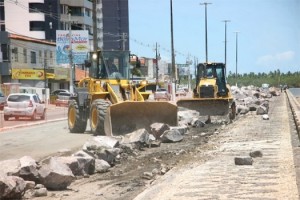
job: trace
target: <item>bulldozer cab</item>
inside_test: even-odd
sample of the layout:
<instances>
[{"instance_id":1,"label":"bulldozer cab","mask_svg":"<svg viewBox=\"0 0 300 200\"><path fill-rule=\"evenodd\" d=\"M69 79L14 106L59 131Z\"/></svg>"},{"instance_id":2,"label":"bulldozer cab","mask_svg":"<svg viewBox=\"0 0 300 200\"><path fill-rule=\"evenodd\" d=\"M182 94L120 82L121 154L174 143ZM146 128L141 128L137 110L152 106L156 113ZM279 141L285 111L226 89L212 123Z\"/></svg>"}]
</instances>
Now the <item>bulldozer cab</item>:
<instances>
[{"instance_id":1,"label":"bulldozer cab","mask_svg":"<svg viewBox=\"0 0 300 200\"><path fill-rule=\"evenodd\" d=\"M130 62L129 64L130 52L128 51L98 51L91 54L92 61L92 65L89 72L91 78L100 79L114 79L118 80L123 79L129 80L130 68Z\"/></svg>"},{"instance_id":2,"label":"bulldozer cab","mask_svg":"<svg viewBox=\"0 0 300 200\"><path fill-rule=\"evenodd\" d=\"M202 63L198 65L197 70L197 80L196 78L197 84L195 85L199 85L200 80L204 80L215 79L218 87L218 90L217 95L220 96L226 96L228 95L228 91L226 87L226 73L225 64L221 63Z\"/></svg>"}]
</instances>

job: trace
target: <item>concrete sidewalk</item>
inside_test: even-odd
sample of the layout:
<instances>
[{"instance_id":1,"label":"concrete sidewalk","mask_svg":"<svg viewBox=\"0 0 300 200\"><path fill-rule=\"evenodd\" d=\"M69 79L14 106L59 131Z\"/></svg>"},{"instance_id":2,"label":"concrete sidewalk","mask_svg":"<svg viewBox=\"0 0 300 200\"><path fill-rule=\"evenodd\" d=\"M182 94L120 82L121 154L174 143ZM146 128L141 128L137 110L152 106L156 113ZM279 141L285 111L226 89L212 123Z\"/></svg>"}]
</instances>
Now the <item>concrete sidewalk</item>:
<instances>
[{"instance_id":1,"label":"concrete sidewalk","mask_svg":"<svg viewBox=\"0 0 300 200\"><path fill-rule=\"evenodd\" d=\"M241 116L239 120L229 125L224 129L211 141L215 146L215 150L208 152L199 152L199 155L195 155L195 162L185 168L173 169L160 179L153 182L149 188L135 198L135 200L156 200L207 199L217 200L226 199L273 200L295 200L299 199L297 184L298 165L297 162L299 156L295 155L295 163L293 154L299 152L298 147L299 143L291 115L288 109L286 96L283 93L282 96L272 98L270 103L269 120L262 120L262 117L255 114L249 114L246 116ZM253 165L234 165L234 157L244 157L249 156L250 151L260 150L263 154L263 157L254 159ZM206 156L212 158L206 162L197 162L197 157ZM294 149L292 143L295 145Z\"/></svg>"}]
</instances>

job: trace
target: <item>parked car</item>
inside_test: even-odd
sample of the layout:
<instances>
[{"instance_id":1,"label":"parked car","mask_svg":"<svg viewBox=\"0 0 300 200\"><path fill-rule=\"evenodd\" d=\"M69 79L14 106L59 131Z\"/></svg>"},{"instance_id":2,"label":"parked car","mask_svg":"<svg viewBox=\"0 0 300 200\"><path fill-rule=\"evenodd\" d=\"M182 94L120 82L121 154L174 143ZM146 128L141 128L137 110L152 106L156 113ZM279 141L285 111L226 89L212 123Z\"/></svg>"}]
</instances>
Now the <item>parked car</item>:
<instances>
[{"instance_id":1,"label":"parked car","mask_svg":"<svg viewBox=\"0 0 300 200\"><path fill-rule=\"evenodd\" d=\"M55 104L57 97L58 99L58 94L63 92L66 93L70 93L69 90L65 89L56 89L58 90L53 90L55 91L51 92L50 97L50 102L51 104Z\"/></svg>"},{"instance_id":2,"label":"parked car","mask_svg":"<svg viewBox=\"0 0 300 200\"><path fill-rule=\"evenodd\" d=\"M163 88L158 88L154 93L154 99L157 100L163 99L168 101L171 100L171 96L168 92L167 89Z\"/></svg>"},{"instance_id":3,"label":"parked car","mask_svg":"<svg viewBox=\"0 0 300 200\"><path fill-rule=\"evenodd\" d=\"M186 90L182 89L178 89L176 92L176 96L186 96L187 94Z\"/></svg>"},{"instance_id":4,"label":"parked car","mask_svg":"<svg viewBox=\"0 0 300 200\"><path fill-rule=\"evenodd\" d=\"M13 117L17 120L21 117L28 117L32 119L32 120L36 120L38 116L41 119L45 119L46 109L45 103L41 101L38 95L37 94L23 93L13 93L9 95L8 95L4 108L4 119L5 121L9 120L9 118Z\"/></svg>"},{"instance_id":5,"label":"parked car","mask_svg":"<svg viewBox=\"0 0 300 200\"><path fill-rule=\"evenodd\" d=\"M63 92L68 93L70 93L69 90L65 89L56 89L58 90L53 90L55 91L51 92L51 95L56 95L56 97L59 93Z\"/></svg>"},{"instance_id":6,"label":"parked car","mask_svg":"<svg viewBox=\"0 0 300 200\"><path fill-rule=\"evenodd\" d=\"M4 108L5 103L6 101L6 97L2 94L4 93L0 92L0 110L3 110Z\"/></svg>"},{"instance_id":7,"label":"parked car","mask_svg":"<svg viewBox=\"0 0 300 200\"><path fill-rule=\"evenodd\" d=\"M62 92L57 95L57 99L55 101L55 105L58 106L68 106L68 104L70 99L71 93L67 92Z\"/></svg>"}]
</instances>

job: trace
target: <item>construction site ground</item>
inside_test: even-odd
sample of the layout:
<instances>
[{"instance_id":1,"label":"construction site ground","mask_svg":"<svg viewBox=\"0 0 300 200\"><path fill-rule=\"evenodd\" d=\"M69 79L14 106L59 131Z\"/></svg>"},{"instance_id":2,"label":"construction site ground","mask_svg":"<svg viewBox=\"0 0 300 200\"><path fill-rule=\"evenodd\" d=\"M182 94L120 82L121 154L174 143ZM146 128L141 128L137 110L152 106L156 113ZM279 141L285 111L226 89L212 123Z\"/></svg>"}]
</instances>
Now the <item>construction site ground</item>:
<instances>
[{"instance_id":1,"label":"construction site ground","mask_svg":"<svg viewBox=\"0 0 300 200\"><path fill-rule=\"evenodd\" d=\"M141 150L126 152L119 162L106 173L96 174L78 179L69 186L67 191L48 191L47 197L39 197L33 199L46 200L80 200L85 199L92 200L107 199L105 200L158 199L162 200L173 199L251 199L260 200L286 199L293 200L299 199L297 184L297 161L300 156L298 152L299 140L296 132L291 113L288 108L286 94L270 99L269 120L263 120L261 115L251 112L245 115L237 116L237 120L230 124L226 125L215 123L207 124L203 127L191 128L189 134L185 135L183 141L176 143L162 143L159 147L145 148ZM235 165L234 157L247 157L251 151L261 150L263 157L254 158L253 165ZM155 177L150 178L144 174L155 172L159 172ZM165 169L167 173L159 174Z\"/></svg>"}]
</instances>

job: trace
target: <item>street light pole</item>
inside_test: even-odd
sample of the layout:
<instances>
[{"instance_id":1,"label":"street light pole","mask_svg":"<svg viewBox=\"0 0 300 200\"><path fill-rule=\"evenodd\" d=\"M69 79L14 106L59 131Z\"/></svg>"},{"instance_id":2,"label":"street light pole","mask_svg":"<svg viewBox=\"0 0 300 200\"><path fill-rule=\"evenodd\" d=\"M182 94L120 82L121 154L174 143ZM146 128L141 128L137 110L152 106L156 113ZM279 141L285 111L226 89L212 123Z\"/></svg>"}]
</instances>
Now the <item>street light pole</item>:
<instances>
[{"instance_id":1,"label":"street light pole","mask_svg":"<svg viewBox=\"0 0 300 200\"><path fill-rule=\"evenodd\" d=\"M170 13L171 17L170 15L171 23L171 56L172 62L171 60L172 70L172 84L173 82L172 87L172 100L175 100L175 93L177 78L177 72L175 64L175 59L174 48L173 31L173 11L172 0L170 0Z\"/></svg>"},{"instance_id":2,"label":"street light pole","mask_svg":"<svg viewBox=\"0 0 300 200\"><path fill-rule=\"evenodd\" d=\"M158 55L158 46L156 41L156 49L155 47L156 55L156 87L158 87L159 80L157 79L159 79L158 76L158 72L159 68L158 63L159 56Z\"/></svg>"},{"instance_id":3,"label":"street light pole","mask_svg":"<svg viewBox=\"0 0 300 200\"><path fill-rule=\"evenodd\" d=\"M237 86L237 78L238 64L238 33L240 32L236 31L235 34L236 32L236 73L235 74L236 78L235 76L236 80L236 88Z\"/></svg>"},{"instance_id":4,"label":"street light pole","mask_svg":"<svg viewBox=\"0 0 300 200\"><path fill-rule=\"evenodd\" d=\"M73 80L73 62L72 47L72 39L71 24L71 13L69 13L69 57L70 73L70 93L74 93Z\"/></svg>"},{"instance_id":5,"label":"street light pole","mask_svg":"<svg viewBox=\"0 0 300 200\"><path fill-rule=\"evenodd\" d=\"M209 3L205 2L204 3L200 3L200 5L204 5L205 7L205 43L206 49L205 47L206 51L206 64L208 61L208 51L207 36L207 5L211 4L213 3Z\"/></svg>"},{"instance_id":6,"label":"street light pole","mask_svg":"<svg viewBox=\"0 0 300 200\"><path fill-rule=\"evenodd\" d=\"M230 20L223 20L223 21L225 24L225 57L224 55L225 59L225 62L224 63L226 68L227 60L227 22L230 22Z\"/></svg>"}]
</instances>

